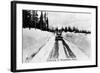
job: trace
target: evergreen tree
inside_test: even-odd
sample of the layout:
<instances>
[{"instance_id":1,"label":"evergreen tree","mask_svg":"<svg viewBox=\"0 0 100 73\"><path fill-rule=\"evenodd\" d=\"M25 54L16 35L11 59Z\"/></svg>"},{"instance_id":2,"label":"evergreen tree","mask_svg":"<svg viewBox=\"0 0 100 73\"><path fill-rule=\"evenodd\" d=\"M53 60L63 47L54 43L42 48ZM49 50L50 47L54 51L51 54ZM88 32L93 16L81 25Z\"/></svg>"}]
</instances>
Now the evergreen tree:
<instances>
[{"instance_id":1,"label":"evergreen tree","mask_svg":"<svg viewBox=\"0 0 100 73\"><path fill-rule=\"evenodd\" d=\"M65 31L66 33L68 29L66 28L68 27L65 27Z\"/></svg>"},{"instance_id":2,"label":"evergreen tree","mask_svg":"<svg viewBox=\"0 0 100 73\"><path fill-rule=\"evenodd\" d=\"M39 23L40 29L43 29L43 12L41 10L41 14Z\"/></svg>"},{"instance_id":3,"label":"evergreen tree","mask_svg":"<svg viewBox=\"0 0 100 73\"><path fill-rule=\"evenodd\" d=\"M47 27L46 27L48 31L49 25L48 16L46 22L47 23Z\"/></svg>"}]
</instances>

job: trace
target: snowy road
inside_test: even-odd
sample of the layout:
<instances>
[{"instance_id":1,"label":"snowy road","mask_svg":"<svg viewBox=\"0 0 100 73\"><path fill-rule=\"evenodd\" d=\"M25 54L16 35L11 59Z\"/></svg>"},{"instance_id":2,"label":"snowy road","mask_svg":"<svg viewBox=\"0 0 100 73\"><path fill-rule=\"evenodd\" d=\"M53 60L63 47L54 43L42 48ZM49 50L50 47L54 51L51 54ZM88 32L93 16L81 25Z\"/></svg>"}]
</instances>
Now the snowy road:
<instances>
[{"instance_id":1,"label":"snowy road","mask_svg":"<svg viewBox=\"0 0 100 73\"><path fill-rule=\"evenodd\" d=\"M44 62L52 60L57 60L60 59L58 60L63 59L69 59L84 60L88 60L89 59L87 55L82 52L77 46L63 38L62 39L57 41L55 40L55 36L52 36L48 41L45 46L43 46L39 52L29 61L33 63L36 62Z\"/></svg>"},{"instance_id":2,"label":"snowy road","mask_svg":"<svg viewBox=\"0 0 100 73\"><path fill-rule=\"evenodd\" d=\"M46 62L49 55L54 45L55 40L55 36L54 36L51 38L50 39L46 45L37 53L39 54L36 54L34 58L33 58L31 62Z\"/></svg>"},{"instance_id":3,"label":"snowy road","mask_svg":"<svg viewBox=\"0 0 100 73\"><path fill-rule=\"evenodd\" d=\"M66 40L65 41L69 46L71 50L76 56L77 60L88 60L89 59L87 55L80 50L77 46L70 42Z\"/></svg>"}]
</instances>

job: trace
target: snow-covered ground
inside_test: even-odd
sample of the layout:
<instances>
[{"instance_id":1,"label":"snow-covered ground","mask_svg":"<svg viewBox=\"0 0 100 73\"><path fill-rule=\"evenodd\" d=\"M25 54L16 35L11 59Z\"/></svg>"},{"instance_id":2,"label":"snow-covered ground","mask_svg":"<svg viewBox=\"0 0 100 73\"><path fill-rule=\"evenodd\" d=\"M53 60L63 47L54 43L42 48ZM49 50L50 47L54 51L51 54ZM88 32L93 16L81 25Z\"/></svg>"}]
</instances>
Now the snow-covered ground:
<instances>
[{"instance_id":1,"label":"snow-covered ground","mask_svg":"<svg viewBox=\"0 0 100 73\"><path fill-rule=\"evenodd\" d=\"M27 29L23 29L23 39L22 37L23 41L23 62L25 62L26 58L27 57L28 57L33 54L37 52L42 45L43 47L44 43L45 45L46 43L50 38L53 34L49 32L43 31L36 29L30 29L32 30Z\"/></svg>"},{"instance_id":2,"label":"snow-covered ground","mask_svg":"<svg viewBox=\"0 0 100 73\"><path fill-rule=\"evenodd\" d=\"M74 44L83 52L89 57L90 57L91 49L91 34L87 34L77 33L63 33L63 37L68 41Z\"/></svg>"},{"instance_id":3,"label":"snow-covered ground","mask_svg":"<svg viewBox=\"0 0 100 73\"><path fill-rule=\"evenodd\" d=\"M37 30L33 29L29 30L30 29L23 29L23 62L32 62L32 63L37 62L43 62L50 61L50 55L52 51L55 51L52 49L56 48L54 47L55 45L55 36L54 34L49 32L43 31L36 29ZM62 35L64 38L63 39L69 47L74 54L75 54L76 58L76 60L89 60L90 58L91 45L90 42L91 42L90 39L90 34L84 35L86 34L76 33L71 33L67 32L69 33L63 33ZM58 60L59 59L67 59L66 55L64 50L62 41L58 41L59 51L58 50L59 54ZM38 53L33 57L31 57L31 55L35 55L33 54ZM27 61L26 60L26 58L30 58ZM52 57L51 59L53 59Z\"/></svg>"},{"instance_id":4,"label":"snow-covered ground","mask_svg":"<svg viewBox=\"0 0 100 73\"><path fill-rule=\"evenodd\" d=\"M50 53L52 50L54 46L55 40L55 36L51 36L53 37L51 38L50 39L42 49L41 47L41 49L32 60L31 62L34 62L32 63L37 62L46 62L48 58Z\"/></svg>"},{"instance_id":5,"label":"snow-covered ground","mask_svg":"<svg viewBox=\"0 0 100 73\"><path fill-rule=\"evenodd\" d=\"M89 57L81 50L80 49L77 45L74 44L69 41L65 40L65 41L69 46L71 50L75 55L76 56L76 60L80 61L89 60Z\"/></svg>"}]
</instances>

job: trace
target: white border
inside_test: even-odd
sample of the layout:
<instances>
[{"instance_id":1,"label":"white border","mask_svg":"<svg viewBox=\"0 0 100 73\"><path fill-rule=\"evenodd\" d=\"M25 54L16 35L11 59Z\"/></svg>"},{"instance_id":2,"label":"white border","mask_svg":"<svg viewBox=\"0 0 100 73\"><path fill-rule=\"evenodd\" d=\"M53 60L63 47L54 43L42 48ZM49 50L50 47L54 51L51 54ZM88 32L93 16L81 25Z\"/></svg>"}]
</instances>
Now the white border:
<instances>
[{"instance_id":1,"label":"white border","mask_svg":"<svg viewBox=\"0 0 100 73\"><path fill-rule=\"evenodd\" d=\"M39 5L35 5L21 4L17 4L17 11L16 9L17 17L16 15L17 19L16 23L17 31L16 29L17 33L17 46L16 44L17 48L16 46L17 54L17 59L16 57L17 61L17 70L28 69L33 69L44 68L59 67L63 67L78 66L91 65L95 65L95 63L96 55L95 57L96 52L95 47L96 47L95 42L96 38L95 40L96 37L95 36L96 32L94 31L96 27L96 22L95 18L96 20L95 11L96 13L95 9L91 8L85 8L81 7L83 8L77 7L67 7L67 6L65 7L61 6L63 7L55 6L51 6ZM74 11L79 12L91 12L92 16L91 32L91 39L92 37L91 43L92 53L92 57L91 61L71 61L57 62L53 62L39 63L32 63L22 64L22 9L25 9L34 10L32 9L37 10L49 10L54 11L52 10L57 11L72 11L76 12Z\"/></svg>"}]
</instances>

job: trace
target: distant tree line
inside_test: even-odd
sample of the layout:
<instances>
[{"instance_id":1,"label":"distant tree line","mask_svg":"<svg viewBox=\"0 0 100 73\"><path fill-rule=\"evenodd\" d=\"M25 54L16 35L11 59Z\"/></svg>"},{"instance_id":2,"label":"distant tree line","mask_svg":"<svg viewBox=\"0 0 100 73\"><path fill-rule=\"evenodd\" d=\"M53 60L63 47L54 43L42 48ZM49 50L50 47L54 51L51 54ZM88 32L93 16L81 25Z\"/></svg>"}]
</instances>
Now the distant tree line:
<instances>
[{"instance_id":1,"label":"distant tree line","mask_svg":"<svg viewBox=\"0 0 100 73\"><path fill-rule=\"evenodd\" d=\"M70 32L79 33L83 33L90 34L91 32L87 30L82 30L75 27L74 26L72 27L68 26L70 27L68 27L63 28L62 26L61 30L65 32Z\"/></svg>"},{"instance_id":2,"label":"distant tree line","mask_svg":"<svg viewBox=\"0 0 100 73\"><path fill-rule=\"evenodd\" d=\"M69 27L71 26L67 27L64 28L63 26L61 29L56 28L58 27L54 28L53 27L50 29L48 29L48 31L53 32L59 31L62 32L68 32L81 33L90 34L91 32L87 30L82 30L75 27Z\"/></svg>"}]
</instances>

